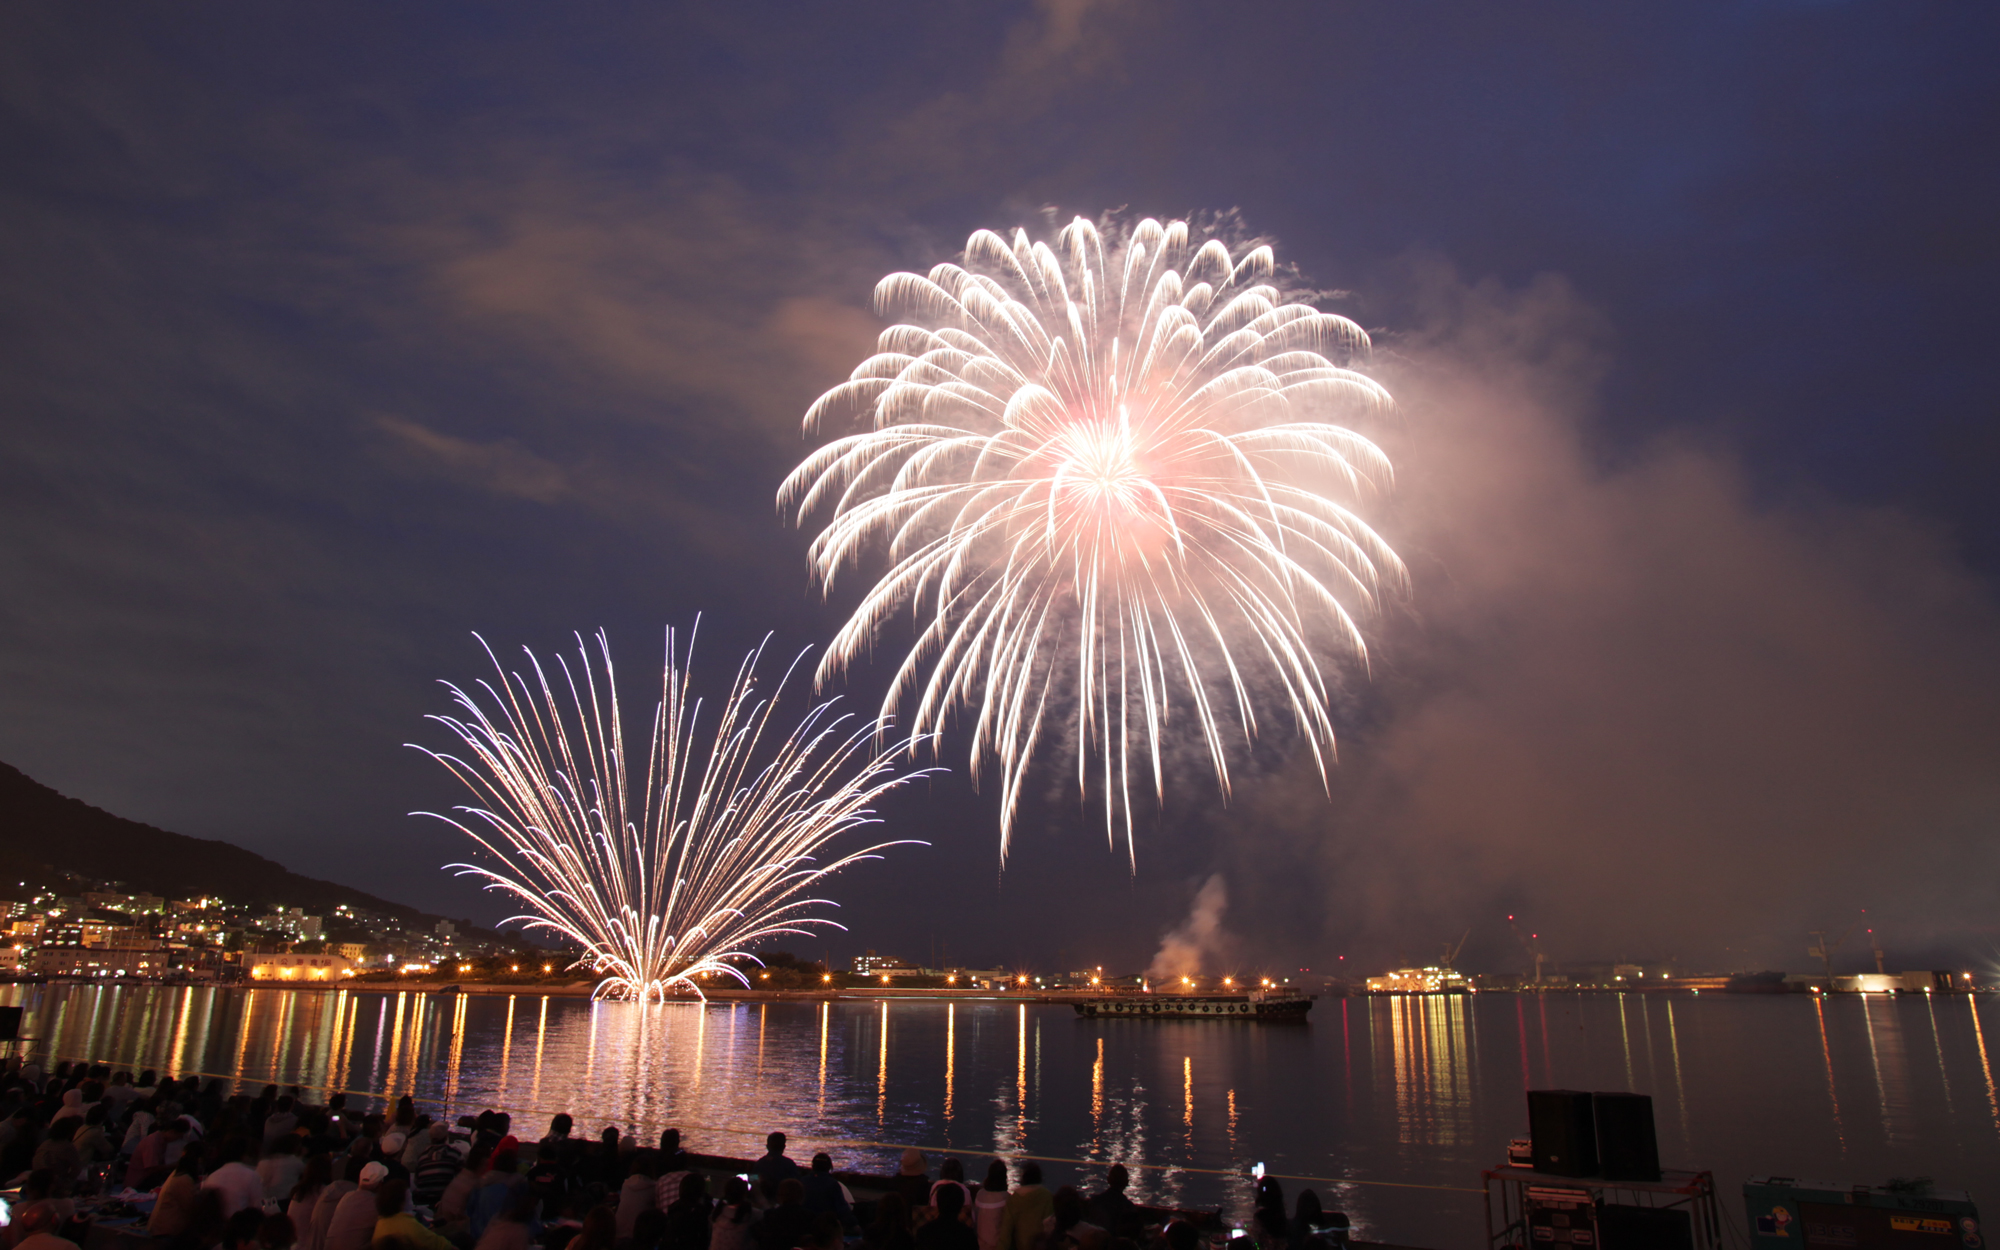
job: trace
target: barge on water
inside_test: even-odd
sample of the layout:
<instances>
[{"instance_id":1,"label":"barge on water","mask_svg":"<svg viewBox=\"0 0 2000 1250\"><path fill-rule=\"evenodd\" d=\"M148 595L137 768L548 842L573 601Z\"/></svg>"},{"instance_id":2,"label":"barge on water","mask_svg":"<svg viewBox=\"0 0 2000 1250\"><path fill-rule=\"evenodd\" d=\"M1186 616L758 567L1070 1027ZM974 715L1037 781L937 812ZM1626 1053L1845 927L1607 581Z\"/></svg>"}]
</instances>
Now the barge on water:
<instances>
[{"instance_id":1,"label":"barge on water","mask_svg":"<svg viewBox=\"0 0 2000 1250\"><path fill-rule=\"evenodd\" d=\"M1292 989L1270 989L1236 993L1213 994L1195 993L1132 993L1098 996L1077 1001L1072 1005L1079 1016L1087 1018L1228 1019L1247 1021L1304 1020L1315 999Z\"/></svg>"}]
</instances>

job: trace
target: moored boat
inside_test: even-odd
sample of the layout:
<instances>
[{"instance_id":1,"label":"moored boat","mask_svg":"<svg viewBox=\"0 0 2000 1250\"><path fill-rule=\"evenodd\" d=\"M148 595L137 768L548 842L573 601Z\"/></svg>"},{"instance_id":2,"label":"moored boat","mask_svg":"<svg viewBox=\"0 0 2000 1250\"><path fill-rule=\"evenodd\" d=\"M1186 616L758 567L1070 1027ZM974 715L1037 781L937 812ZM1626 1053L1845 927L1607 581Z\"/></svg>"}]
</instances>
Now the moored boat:
<instances>
[{"instance_id":1,"label":"moored boat","mask_svg":"<svg viewBox=\"0 0 2000 1250\"><path fill-rule=\"evenodd\" d=\"M1073 1004L1078 1015L1086 1018L1221 1019L1256 1021L1304 1019L1315 1000L1310 996L1288 988L1219 994L1207 993L1128 993L1087 998Z\"/></svg>"}]
</instances>

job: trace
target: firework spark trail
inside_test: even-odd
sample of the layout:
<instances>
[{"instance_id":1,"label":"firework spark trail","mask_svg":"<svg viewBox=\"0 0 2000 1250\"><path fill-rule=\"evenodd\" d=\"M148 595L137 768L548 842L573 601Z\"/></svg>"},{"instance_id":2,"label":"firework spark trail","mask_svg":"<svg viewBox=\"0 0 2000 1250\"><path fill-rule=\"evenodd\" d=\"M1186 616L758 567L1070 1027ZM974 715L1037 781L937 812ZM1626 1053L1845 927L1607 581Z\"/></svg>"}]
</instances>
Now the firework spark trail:
<instances>
[{"instance_id":1,"label":"firework spark trail","mask_svg":"<svg viewBox=\"0 0 2000 1250\"><path fill-rule=\"evenodd\" d=\"M1134 856L1131 798L1135 763L1164 794L1163 739L1176 706L1189 709L1225 795L1230 788L1226 718L1249 740L1260 730L1253 687L1270 677L1324 776L1334 737L1320 655L1330 643L1367 658L1356 616L1405 580L1401 562L1354 508L1391 483L1389 461L1373 443L1327 416L1388 407L1388 393L1349 364L1370 346L1359 325L1283 296L1268 246L1234 257L1219 239L1193 244L1187 223L1146 221L1109 233L1079 218L1049 244L980 230L969 239L963 263L885 277L876 290L878 312L905 319L882 333L877 352L807 412L806 431L863 425L813 452L787 477L778 500L803 525L818 511L832 513L810 548L815 574L830 595L840 572L880 547L888 562L819 664L822 685L868 650L885 624L906 606L919 629L884 702L884 715L914 699L914 732L930 738L957 707L973 712L973 779L990 753L1001 767L1003 860L1029 766L1054 708L1073 704L1079 792L1100 776L1107 835L1116 838L1120 811L1127 854Z\"/></svg>"},{"instance_id":2,"label":"firework spark trail","mask_svg":"<svg viewBox=\"0 0 2000 1250\"><path fill-rule=\"evenodd\" d=\"M663 1000L679 986L701 994L698 977L724 975L748 985L735 964L767 939L841 925L804 912L830 902L803 895L820 880L900 842L881 843L820 863L818 857L851 830L876 822L872 806L884 793L935 770L898 771L893 759L917 746L911 737L886 744L887 722L860 722L823 701L769 752L762 747L799 656L767 697L757 692L755 676L763 645L744 657L710 738L699 736L701 701L692 698L671 630L642 793L633 804L615 678L607 638L595 636L603 681L580 634L577 671L558 656L563 681L553 684L538 658L524 648L532 678L506 671L482 639L499 679L476 683L488 701L446 682L463 716L431 716L463 742L470 760L415 746L448 767L478 798L453 810L465 819L428 812L472 837L501 864L498 870L464 863L447 866L521 900L529 912L508 919L570 939L584 949L580 964L605 975L598 996Z\"/></svg>"}]
</instances>

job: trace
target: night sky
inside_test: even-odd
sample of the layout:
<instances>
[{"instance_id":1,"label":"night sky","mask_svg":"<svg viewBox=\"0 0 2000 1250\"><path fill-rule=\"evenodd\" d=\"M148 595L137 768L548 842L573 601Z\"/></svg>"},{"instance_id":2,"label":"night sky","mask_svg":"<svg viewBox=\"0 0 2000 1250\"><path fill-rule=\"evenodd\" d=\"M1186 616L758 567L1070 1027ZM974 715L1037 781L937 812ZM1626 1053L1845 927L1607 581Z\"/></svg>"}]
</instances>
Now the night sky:
<instances>
[{"instance_id":1,"label":"night sky","mask_svg":"<svg viewBox=\"0 0 2000 1250\"><path fill-rule=\"evenodd\" d=\"M1372 369L1400 403L1375 433L1399 467L1381 529L1412 566L1412 595L1372 626L1374 665L1347 675L1332 798L1282 734L1248 757L1232 803L1190 771L1142 833L1136 875L1052 767L1002 875L994 795L969 788L963 735L945 747L952 774L892 805L888 833L932 841L838 879L849 933L800 951L1139 968L1216 873L1228 897L1211 964L1375 968L1473 932L1467 965L1521 967L1503 917L1521 912L1560 959L1677 957L1696 968L1807 968L1806 930L1876 920L1896 966L2000 961L2000 509L1994 493L2000 14L1988 5L1209 5L1052 0L1038 5L8 5L0 28L0 758L92 804L434 910L495 920L500 906L440 871L462 839L405 813L458 801L451 778L402 743L447 744L423 719L485 663L472 634L547 653L602 625L628 674L657 663L663 629L702 617L701 672L718 679L768 630L783 655L826 641L854 600L822 602L772 494L803 451L802 411L871 348L875 279L954 257L970 232L1122 211L1164 217L1229 210L1376 337ZM878 661L844 690L872 707L890 667Z\"/></svg>"}]
</instances>

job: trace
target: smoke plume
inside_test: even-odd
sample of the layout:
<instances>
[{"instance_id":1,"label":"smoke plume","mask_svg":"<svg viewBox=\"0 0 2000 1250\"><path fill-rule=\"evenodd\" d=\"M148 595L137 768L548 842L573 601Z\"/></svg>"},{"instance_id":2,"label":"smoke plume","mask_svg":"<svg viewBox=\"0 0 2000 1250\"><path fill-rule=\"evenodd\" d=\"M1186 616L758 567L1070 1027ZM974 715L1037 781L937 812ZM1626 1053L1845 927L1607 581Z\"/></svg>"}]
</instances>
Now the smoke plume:
<instances>
[{"instance_id":1,"label":"smoke plume","mask_svg":"<svg viewBox=\"0 0 2000 1250\"><path fill-rule=\"evenodd\" d=\"M1385 622L1328 797L1307 767L1255 787L1217 821L1239 912L1256 918L1322 917L1321 957L1375 966L1472 930L1467 967L1522 966L1504 917L1519 913L1558 959L1675 958L1698 969L1804 968L1807 931L1868 920L1895 933L1902 961L1988 945L2000 858L2000 621L1991 587L1965 568L1944 532L1907 512L1761 488L1725 443L1685 432L1606 455L1596 430L1599 379L1616 351L1599 316L1554 278L1514 291L1442 278L1431 297L1428 335L1405 337L1383 355L1407 427L1390 441L1399 466L1398 512L1385 527L1413 570L1412 615ZM1270 951L1300 949L1300 938L1274 927L1247 935Z\"/></svg>"},{"instance_id":2,"label":"smoke plume","mask_svg":"<svg viewBox=\"0 0 2000 1250\"><path fill-rule=\"evenodd\" d=\"M1228 900L1225 878L1219 873L1210 876L1196 894L1188 917L1178 926L1165 935L1148 969L1149 976L1155 979L1197 975L1204 971L1205 958L1219 958L1230 941L1222 923Z\"/></svg>"}]
</instances>

